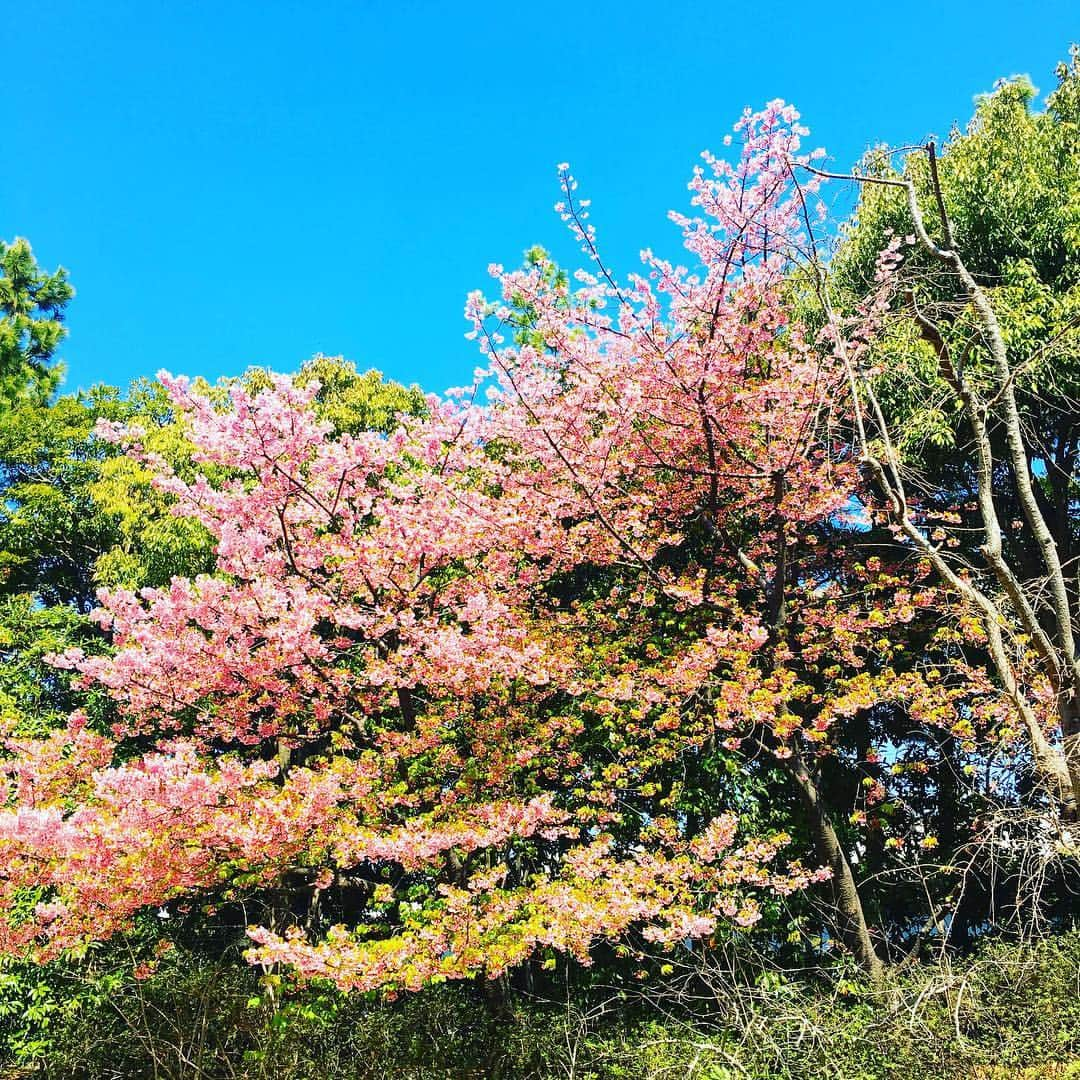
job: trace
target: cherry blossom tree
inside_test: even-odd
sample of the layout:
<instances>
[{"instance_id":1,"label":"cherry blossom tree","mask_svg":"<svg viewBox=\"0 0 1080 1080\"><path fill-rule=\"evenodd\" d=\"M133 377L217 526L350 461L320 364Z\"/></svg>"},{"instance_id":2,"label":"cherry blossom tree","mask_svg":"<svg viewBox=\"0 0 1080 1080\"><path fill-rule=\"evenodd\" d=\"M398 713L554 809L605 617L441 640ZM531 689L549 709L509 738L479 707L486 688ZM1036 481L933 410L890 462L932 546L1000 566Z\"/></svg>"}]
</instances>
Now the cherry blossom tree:
<instances>
[{"instance_id":1,"label":"cherry blossom tree","mask_svg":"<svg viewBox=\"0 0 1080 1080\"><path fill-rule=\"evenodd\" d=\"M289 920L250 929L252 962L280 963L347 988L394 990L483 973L493 978L533 957L560 951L588 964L598 943L625 939L665 949L759 921L762 899L829 882L844 943L871 975L883 966L848 857L815 779L837 721L886 699L943 728L1000 713L1002 699L978 672L947 680L895 662L917 627L954 603L928 576L933 557L895 567L858 560L860 513L875 499L851 436L851 359L875 312L854 333L834 320L818 335L793 316L796 271L807 264L816 180L795 182L804 131L793 108L776 101L736 125L743 151L735 164L708 154L690 183L694 216L676 215L693 269L643 253L643 271L620 282L605 264L574 177L562 167L560 212L590 260L571 282L540 252L519 272L492 267L499 297L470 296L465 310L484 361L472 386L437 397L391 432L334 429L315 407L319 383L276 378L264 389L233 387L226 402L161 375L195 450L196 472L182 477L144 446L138 427L100 424L98 437L122 442L172 500L172 513L202 524L216 544L214 572L154 589L101 591L96 619L112 642L109 656L66 652L53 660L108 697L115 712L107 729L79 714L43 741L6 736L8 800L0 815L1 948L44 957L120 930L140 908L203 892L230 898L300 875L314 898L345 887L363 894L350 922L314 936ZM800 861L788 829L755 832L703 778L702 761L723 754L745 770L767 761L786 774L814 848Z\"/></svg>"}]
</instances>

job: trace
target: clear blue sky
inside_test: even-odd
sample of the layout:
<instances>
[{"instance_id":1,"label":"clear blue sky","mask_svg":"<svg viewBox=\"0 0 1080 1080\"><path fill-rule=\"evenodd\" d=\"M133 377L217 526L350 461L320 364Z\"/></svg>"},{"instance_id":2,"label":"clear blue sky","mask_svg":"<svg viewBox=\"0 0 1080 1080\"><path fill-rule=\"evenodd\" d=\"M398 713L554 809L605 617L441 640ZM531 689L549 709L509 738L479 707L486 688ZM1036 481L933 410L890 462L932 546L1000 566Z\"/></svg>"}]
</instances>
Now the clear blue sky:
<instances>
[{"instance_id":1,"label":"clear blue sky","mask_svg":"<svg viewBox=\"0 0 1080 1080\"><path fill-rule=\"evenodd\" d=\"M1044 92L1053 86L1053 67L1080 32L1080 3L1064 2L829 3L821 4L697 2L427 3L392 0L325 3L12 0L6 21L0 236L26 235L44 265L67 265L78 293L69 310L68 388L126 380L160 369L217 377L257 364L287 371L320 350L434 390L467 381L477 358L461 317L466 291L487 285L488 262L517 263L524 248L540 241L564 258L575 253L553 211L555 164L568 159L593 205L593 222L616 270L629 270L643 245L675 254L679 238L664 212L686 204L685 183L701 149L719 145L743 106L780 96L794 102L837 164L849 165L868 144L943 134L999 76L1027 72Z\"/></svg>"}]
</instances>

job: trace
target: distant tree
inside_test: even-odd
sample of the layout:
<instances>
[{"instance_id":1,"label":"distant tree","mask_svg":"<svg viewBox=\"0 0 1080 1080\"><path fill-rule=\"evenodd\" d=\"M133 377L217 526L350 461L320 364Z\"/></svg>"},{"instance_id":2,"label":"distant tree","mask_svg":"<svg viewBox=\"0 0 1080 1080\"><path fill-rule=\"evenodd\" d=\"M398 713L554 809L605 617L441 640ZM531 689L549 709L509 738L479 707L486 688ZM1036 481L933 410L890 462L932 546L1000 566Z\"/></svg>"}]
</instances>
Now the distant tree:
<instances>
[{"instance_id":1,"label":"distant tree","mask_svg":"<svg viewBox=\"0 0 1080 1080\"><path fill-rule=\"evenodd\" d=\"M55 351L68 332L63 325L64 311L74 292L62 267L51 273L45 272L38 266L29 243L22 237L10 244L0 241L0 406L22 400L43 401L55 391L62 370L53 362Z\"/></svg>"}]
</instances>

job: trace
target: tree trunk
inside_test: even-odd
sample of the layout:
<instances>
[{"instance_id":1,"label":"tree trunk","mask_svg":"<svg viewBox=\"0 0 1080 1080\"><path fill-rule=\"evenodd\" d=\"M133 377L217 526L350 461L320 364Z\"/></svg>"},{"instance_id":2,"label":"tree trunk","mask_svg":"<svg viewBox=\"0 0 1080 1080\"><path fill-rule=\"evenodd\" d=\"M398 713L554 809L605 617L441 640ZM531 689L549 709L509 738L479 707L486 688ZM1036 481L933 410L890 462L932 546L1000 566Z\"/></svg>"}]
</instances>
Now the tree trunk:
<instances>
[{"instance_id":1,"label":"tree trunk","mask_svg":"<svg viewBox=\"0 0 1080 1080\"><path fill-rule=\"evenodd\" d=\"M832 870L832 888L841 936L860 966L873 980L878 981L884 976L885 968L872 943L861 900L848 860L833 826L820 800L817 788L798 752L781 762L793 780L801 802L807 814L818 858Z\"/></svg>"},{"instance_id":2,"label":"tree trunk","mask_svg":"<svg viewBox=\"0 0 1080 1080\"><path fill-rule=\"evenodd\" d=\"M1074 700L1070 704L1065 715L1062 716L1063 752L1071 786L1072 802L1064 807L1065 816L1070 819L1080 818L1080 704Z\"/></svg>"}]
</instances>

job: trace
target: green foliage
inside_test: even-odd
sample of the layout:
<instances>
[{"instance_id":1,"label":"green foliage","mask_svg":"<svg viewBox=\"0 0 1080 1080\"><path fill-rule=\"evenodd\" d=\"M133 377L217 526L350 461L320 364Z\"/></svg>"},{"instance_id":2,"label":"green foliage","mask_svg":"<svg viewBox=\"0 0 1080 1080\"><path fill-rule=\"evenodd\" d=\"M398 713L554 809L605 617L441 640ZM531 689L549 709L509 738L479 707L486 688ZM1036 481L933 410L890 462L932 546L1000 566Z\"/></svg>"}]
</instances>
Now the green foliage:
<instances>
[{"instance_id":1,"label":"green foliage","mask_svg":"<svg viewBox=\"0 0 1080 1080\"><path fill-rule=\"evenodd\" d=\"M70 675L44 663L44 656L77 646L92 650L97 636L78 613L67 607L44 607L28 593L13 596L0 596L0 730L30 737L44 737L79 704L86 705L86 701L78 701L70 688Z\"/></svg>"},{"instance_id":2,"label":"green foliage","mask_svg":"<svg viewBox=\"0 0 1080 1080\"><path fill-rule=\"evenodd\" d=\"M362 373L358 372L354 363L341 357L330 357L318 354L303 364L293 377L296 384L304 388L315 382L320 386L315 400L321 417L331 423L337 432L353 434L363 431L391 432L398 424L400 415L421 416L426 412L426 401L423 393L415 384L408 388L393 381L386 381L379 371L372 369ZM271 372L260 368L251 368L239 380L249 392L256 392L271 386ZM218 387L210 388L201 380L196 383L200 393L223 394L234 380L220 380Z\"/></svg>"},{"instance_id":3,"label":"green foliage","mask_svg":"<svg viewBox=\"0 0 1080 1080\"><path fill-rule=\"evenodd\" d=\"M93 433L98 420L137 424L145 429L144 446L181 469L189 459L189 450L183 432L173 420L161 386L141 379L123 396L117 388L98 386L89 392L63 397L51 405L29 402L0 414L0 485L5 499L0 507L0 590L7 594L32 593L45 606L67 606L86 613L93 607L98 586L162 584L174 573L196 573L209 566L210 542L204 531L167 513L167 499L152 487L148 470Z\"/></svg>"},{"instance_id":4,"label":"green foliage","mask_svg":"<svg viewBox=\"0 0 1080 1080\"><path fill-rule=\"evenodd\" d=\"M587 1080L693 1077L702 1080L882 1080L1080 1076L1080 1005L1074 988L1080 960L1080 933L1072 932L1031 945L1002 942L989 945L966 963L927 962L873 990L856 977L797 977L770 970L741 985L702 973L691 1002L677 982L659 983L646 995L572 983L549 998L513 994L494 998L477 984L450 984L391 1002L314 987L298 988L209 951L162 944L148 931L75 962L43 969L13 965L0 971L0 1064L30 1075L95 1080L128 1076L294 1078L501 1078L505 1080L574 1076Z\"/></svg>"},{"instance_id":5,"label":"green foliage","mask_svg":"<svg viewBox=\"0 0 1080 1080\"><path fill-rule=\"evenodd\" d=\"M1057 85L1041 105L1027 79L1006 80L978 101L972 120L937 147L940 204L926 146L907 147L900 156L880 147L863 159L863 175L911 179L928 233L940 247L954 246L994 309L1004 339L1036 500L1063 565L1073 566L1080 548L1080 428L1077 423L1080 378L1080 51L1057 68ZM895 279L888 277L888 308L863 357L901 464L908 504L965 575L975 575L989 596L1003 587L987 563L971 415L956 372L986 405L985 429L994 466L992 484L1005 561L1026 585L1046 573L1021 508L1015 469L1007 454L1001 390L984 329L954 269L913 241L914 226L904 190L863 183L856 215L844 230L828 273L837 308L855 319L883 283L876 277L878 254L896 238L903 258ZM956 780L990 765L967 757L962 741L947 737L925 751L930 773L890 779L891 803L934 838L941 869L928 878L933 903L950 908L949 943L963 948L982 925L1004 917L1002 901L1023 919L1019 867L989 880L976 871L957 889L965 845L999 800L1036 803L1030 771L1021 759L1005 789L980 791ZM921 906L916 895L897 877L884 889L887 856L870 836L866 855L860 854L861 891L872 921L901 941L902 915ZM856 717L836 739L846 746L894 746L898 767L916 745L905 712L880 708ZM897 548L881 520L860 537L868 554ZM1067 912L1075 902L1060 876L1051 888L1059 912ZM842 785L824 785L831 807L851 803ZM913 662L925 662L925 649L906 650ZM969 646L953 643L979 663L987 663Z\"/></svg>"},{"instance_id":6,"label":"green foliage","mask_svg":"<svg viewBox=\"0 0 1080 1080\"><path fill-rule=\"evenodd\" d=\"M302 365L296 377L297 385L305 386L316 380L320 385L317 400L323 415L339 432L354 434L363 431L391 432L397 425L399 414L422 417L427 409L423 392L415 385L407 388L399 383L388 381L375 369L358 374L354 364L341 358L318 355Z\"/></svg>"},{"instance_id":7,"label":"green foliage","mask_svg":"<svg viewBox=\"0 0 1080 1080\"><path fill-rule=\"evenodd\" d=\"M540 352L555 351L536 327L538 315L536 307L522 295L514 295L510 301L511 314L507 322L514 330L514 340L517 345L530 347ZM545 248L536 245L524 253L524 265L536 273L547 286L557 289L567 290L569 286L569 274L552 261Z\"/></svg>"},{"instance_id":8,"label":"green foliage","mask_svg":"<svg viewBox=\"0 0 1080 1080\"><path fill-rule=\"evenodd\" d=\"M76 646L91 654L107 647L106 638L86 620L100 586L161 585L177 572L196 573L210 566L211 546L205 530L168 513L167 499L151 486L149 472L93 432L97 420L140 424L146 430L145 445L182 469L189 451L182 432L175 424L160 386L139 380L124 397L116 388L98 386L88 393L61 397L50 405L41 400L24 400L0 412L0 724L6 732L41 737L79 706L93 716L106 702L101 695L72 694L70 675L44 662L44 656Z\"/></svg>"},{"instance_id":9,"label":"green foliage","mask_svg":"<svg viewBox=\"0 0 1080 1080\"><path fill-rule=\"evenodd\" d=\"M1080 52L1074 49L1069 60L1057 69L1058 87L1048 95L1044 111L1034 109L1036 93L1027 78L1008 80L978 100L975 115L965 131L954 130L940 151L939 170L944 206L952 224L955 246L978 281L986 288L1002 326L1026 419L1038 434L1033 441L1053 453L1060 438L1055 425L1071 415L1080 387L1080 136ZM963 441L961 406L952 388L941 378L933 349L920 333L913 318L915 304L937 324L951 352L977 386L982 382L989 361L972 313L952 277L921 248L905 246L902 274L907 292L898 297L895 312L874 352L882 368L879 392L907 457L943 469L941 453ZM843 305L851 307L872 289L877 254L891 237L904 237L913 231L904 195L896 188L863 184L856 215L845 231L830 273ZM929 231L941 245L946 245L926 154L915 150L905 155L902 173L914 181ZM866 157L862 169L866 175L896 176L891 156L880 148Z\"/></svg>"},{"instance_id":10,"label":"green foliage","mask_svg":"<svg viewBox=\"0 0 1080 1080\"><path fill-rule=\"evenodd\" d=\"M56 387L61 372L52 363L54 353L67 332L62 322L65 307L74 294L62 267L50 274L40 270L27 240L18 237L11 245L0 241L0 407L19 401L45 401Z\"/></svg>"}]
</instances>

